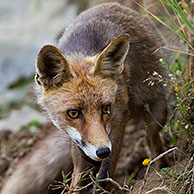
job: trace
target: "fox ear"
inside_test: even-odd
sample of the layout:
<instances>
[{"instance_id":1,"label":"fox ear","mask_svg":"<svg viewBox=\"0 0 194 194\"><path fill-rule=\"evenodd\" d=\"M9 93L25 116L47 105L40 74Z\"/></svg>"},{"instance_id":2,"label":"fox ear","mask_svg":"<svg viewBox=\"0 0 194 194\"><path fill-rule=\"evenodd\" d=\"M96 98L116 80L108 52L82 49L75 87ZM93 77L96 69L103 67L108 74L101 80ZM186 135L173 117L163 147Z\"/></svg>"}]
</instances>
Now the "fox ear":
<instances>
[{"instance_id":1,"label":"fox ear","mask_svg":"<svg viewBox=\"0 0 194 194\"><path fill-rule=\"evenodd\" d=\"M44 46L39 53L36 62L36 74L35 79L37 84L40 85L41 85L46 88L50 88L54 86L60 87L59 86L64 82L66 82L70 80L72 76L70 67L66 59L62 53L55 47L50 45L46 45L48 46Z\"/></svg>"},{"instance_id":2,"label":"fox ear","mask_svg":"<svg viewBox=\"0 0 194 194\"><path fill-rule=\"evenodd\" d=\"M124 61L128 52L129 46L129 39L128 35L122 35L118 37L117 37L111 41L105 49L97 56L96 63L92 71L92 74L97 75L99 75L105 77L109 77L114 78L121 73L122 73L124 66Z\"/></svg>"}]
</instances>

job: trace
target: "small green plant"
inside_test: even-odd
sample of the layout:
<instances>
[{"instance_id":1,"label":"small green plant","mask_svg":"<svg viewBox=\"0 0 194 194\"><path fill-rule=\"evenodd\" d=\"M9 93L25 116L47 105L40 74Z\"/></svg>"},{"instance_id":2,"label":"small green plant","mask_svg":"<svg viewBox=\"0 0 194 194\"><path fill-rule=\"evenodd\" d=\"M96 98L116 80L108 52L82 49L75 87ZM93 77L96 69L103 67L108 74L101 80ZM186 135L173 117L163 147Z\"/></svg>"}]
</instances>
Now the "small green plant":
<instances>
[{"instance_id":1,"label":"small green plant","mask_svg":"<svg viewBox=\"0 0 194 194\"><path fill-rule=\"evenodd\" d=\"M192 56L194 52L193 44L194 40L191 38L194 33L194 22L191 11L192 5L190 1L186 1L182 0L179 1L175 0L159 0L167 16L160 17L155 15L149 11L148 12L158 21L169 29L170 33L174 33L180 37L185 43L184 48L190 51L188 52L178 49L164 48L175 51L173 54L175 54L174 61L172 64L168 64L164 59L160 59L162 66L166 68L169 76L169 83L170 93L169 98L171 102L171 107L175 107L166 125L163 129L163 131L169 132L172 134L171 139L171 146L177 146L177 139L181 139L187 142L181 142L185 145L191 143L192 139L192 128L191 124L187 120L187 112L189 108L190 102L194 99L193 95L194 91L194 82L193 77L191 71L191 66L189 63L188 56Z\"/></svg>"},{"instance_id":2,"label":"small green plant","mask_svg":"<svg viewBox=\"0 0 194 194\"><path fill-rule=\"evenodd\" d=\"M61 189L62 189L62 190L61 194L67 193L71 193L74 192L72 193L76 192L75 193L85 189L94 183L90 181L87 185L83 185L82 187L82 183L86 180L89 180L89 176L93 176L93 172L90 168L90 170L88 170L79 174L79 178L76 184L77 185L71 186L72 176L72 172L70 171L69 173L65 174L63 170L62 173L62 180L63 178L62 182L58 181L57 180L57 184L53 185L51 185L49 186L53 189L51 190Z\"/></svg>"},{"instance_id":3,"label":"small green plant","mask_svg":"<svg viewBox=\"0 0 194 194\"><path fill-rule=\"evenodd\" d=\"M177 53L177 56L174 64L170 65L168 64L163 60L161 60L162 65L166 68L169 76L169 81L170 95L169 97L171 101L171 106L175 107L174 108L165 128L164 127L163 131L169 131L174 134L171 138L171 145L176 147L177 143L177 137L178 137L187 141L191 142L192 140L191 138L192 128L191 124L187 121L186 117L188 109L190 103L193 98L193 91L192 84L188 79L188 71L185 71L187 64L185 61L185 57L181 53ZM173 96L173 99L170 97Z\"/></svg>"},{"instance_id":4,"label":"small green plant","mask_svg":"<svg viewBox=\"0 0 194 194\"><path fill-rule=\"evenodd\" d=\"M8 117L9 113L11 112L11 108L6 104L0 104L0 119L2 119Z\"/></svg>"},{"instance_id":5,"label":"small green plant","mask_svg":"<svg viewBox=\"0 0 194 194\"><path fill-rule=\"evenodd\" d=\"M166 125L163 129L163 132L169 132L171 136L170 146L178 146L182 153L179 153L180 157L189 162L191 164L179 166L175 168L171 167L162 169L160 172L163 175L167 175L171 181L170 191L176 194L189 193L193 193L193 189L194 185L193 181L193 165L191 165L193 161L193 153L188 153L188 147L192 144L193 138L192 134L193 126L187 121L187 113L191 102L194 98L194 83L190 61L194 61L192 58L194 51L194 41L193 37L194 33L194 23L193 16L191 10L193 9L194 3L188 0L187 1L181 0L159 0L159 1L164 9L166 16L159 17L148 11L155 19L165 26L171 31L165 35L175 33L178 37L184 41L184 45L183 45L181 50L170 47L167 44L165 48L166 49L173 51L174 59L172 63L168 64L164 59L160 59L162 66L165 67L168 73L169 80L168 84L169 88L169 98L171 105L171 113ZM181 156L183 152L187 152L187 155Z\"/></svg>"},{"instance_id":6,"label":"small green plant","mask_svg":"<svg viewBox=\"0 0 194 194\"><path fill-rule=\"evenodd\" d=\"M169 177L174 179L175 181L183 172L183 170L182 169L178 169L176 170L171 167L166 167L168 168L162 168L160 172L163 174L165 174L169 176ZM185 175L185 176L180 179L188 178L189 177Z\"/></svg>"},{"instance_id":7,"label":"small green plant","mask_svg":"<svg viewBox=\"0 0 194 194\"><path fill-rule=\"evenodd\" d=\"M35 120L32 120L27 124L31 133L35 133L37 130L40 124L39 121Z\"/></svg>"},{"instance_id":8,"label":"small green plant","mask_svg":"<svg viewBox=\"0 0 194 194\"><path fill-rule=\"evenodd\" d=\"M126 180L124 183L124 185L130 185L134 179L137 173L137 170L135 170Z\"/></svg>"},{"instance_id":9,"label":"small green plant","mask_svg":"<svg viewBox=\"0 0 194 194\"><path fill-rule=\"evenodd\" d=\"M67 184L68 183L69 183L71 179L70 174L71 176L71 170L69 173L65 174L63 170L62 173L63 182Z\"/></svg>"},{"instance_id":10,"label":"small green plant","mask_svg":"<svg viewBox=\"0 0 194 194\"><path fill-rule=\"evenodd\" d=\"M146 10L150 15L163 25L170 31L158 34L160 34L166 44L164 47L160 47L160 49L165 49L169 51L173 51L168 58L173 56L173 60L168 64L164 59L160 59L161 64L167 71L169 79L168 84L169 90L169 94L168 98L170 103L169 108L171 111L167 122L162 131L170 134L171 140L169 146L175 146L179 148L175 156L180 160L184 158L185 161L189 161L189 165L180 167L162 169L161 172L154 171L161 179L161 183L159 187L148 191L148 193L158 189L159 190L164 190L168 193L180 194L187 193L193 193L194 184L193 179L194 175L193 162L193 151L188 152L189 148L192 144L193 138L193 128L192 124L188 122L187 115L191 103L194 99L194 75L192 75L192 67L194 63L194 14L193 10L194 2L189 0L158 0L162 6L166 16L157 16L150 11ZM175 47L175 45L168 44L164 37L174 34L179 40L182 39L183 44L180 49ZM164 185L164 179L162 175L168 176L169 178L170 185ZM144 178L141 189L145 187L146 178ZM144 108L149 112L149 106ZM151 81L147 79L146 81ZM141 7L141 5L137 3Z\"/></svg>"},{"instance_id":11,"label":"small green plant","mask_svg":"<svg viewBox=\"0 0 194 194\"><path fill-rule=\"evenodd\" d=\"M176 0L160 0L161 3L164 9L167 14L167 17L164 19L169 21L169 24L166 23L168 22L161 20L158 16L157 19L158 21L163 24L172 32L176 33L192 50L194 49L190 41L187 33L184 26L186 26L190 31L194 33L194 29L193 25L189 19L188 15L187 15L189 11L188 8L188 4L185 3L185 1L181 1L179 2ZM174 14L170 13L169 10L173 11Z\"/></svg>"},{"instance_id":12,"label":"small green plant","mask_svg":"<svg viewBox=\"0 0 194 194\"><path fill-rule=\"evenodd\" d=\"M175 169L172 167L165 168L161 169L160 173L164 175L167 175L171 180L173 182L171 190L172 189L174 192L175 193L181 193L180 191L183 187L185 184L185 182L189 182L192 178L193 174L192 173L192 166L188 166L188 167L184 164L180 166L182 167L181 168ZM190 183L191 185L194 183Z\"/></svg>"}]
</instances>

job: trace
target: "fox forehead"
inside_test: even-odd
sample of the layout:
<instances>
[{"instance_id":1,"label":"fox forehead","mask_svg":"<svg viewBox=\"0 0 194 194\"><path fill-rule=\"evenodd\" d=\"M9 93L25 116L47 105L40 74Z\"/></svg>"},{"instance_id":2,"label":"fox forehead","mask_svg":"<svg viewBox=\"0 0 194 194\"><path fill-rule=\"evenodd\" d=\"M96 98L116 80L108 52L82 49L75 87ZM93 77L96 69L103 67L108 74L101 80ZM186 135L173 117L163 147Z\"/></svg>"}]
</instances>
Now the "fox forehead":
<instances>
[{"instance_id":1,"label":"fox forehead","mask_svg":"<svg viewBox=\"0 0 194 194\"><path fill-rule=\"evenodd\" d=\"M97 78L94 80L91 79L83 80L79 78L74 78L68 83L63 84L59 89L53 90L45 94L43 98L44 98L44 103L51 104L55 106L59 103L59 108L64 105L70 108L83 108L87 106L97 106L101 104L114 103L115 97L115 84L110 80L97 80Z\"/></svg>"},{"instance_id":2,"label":"fox forehead","mask_svg":"<svg viewBox=\"0 0 194 194\"><path fill-rule=\"evenodd\" d=\"M57 106L59 110L63 111L65 105L68 108L82 108L90 106L95 106L96 108L100 105L110 103L114 103L115 99L115 89L116 85L115 81L110 78L103 78L99 76L95 76L89 75L89 71L93 65L93 61L89 58L84 59L77 57L69 58L68 61L75 75L69 82L63 83L61 87L47 91L45 91L42 97L42 103L49 106Z\"/></svg>"}]
</instances>

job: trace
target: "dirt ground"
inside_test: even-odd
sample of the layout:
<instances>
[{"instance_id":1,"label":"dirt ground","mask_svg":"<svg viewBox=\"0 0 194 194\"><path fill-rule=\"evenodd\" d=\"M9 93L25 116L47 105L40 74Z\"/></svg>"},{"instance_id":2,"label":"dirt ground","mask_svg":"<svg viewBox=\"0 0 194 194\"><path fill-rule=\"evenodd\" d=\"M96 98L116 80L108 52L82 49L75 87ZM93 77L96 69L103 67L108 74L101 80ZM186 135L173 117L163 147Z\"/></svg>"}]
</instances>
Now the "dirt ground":
<instances>
[{"instance_id":1,"label":"dirt ground","mask_svg":"<svg viewBox=\"0 0 194 194\"><path fill-rule=\"evenodd\" d=\"M18 161L26 156L30 153L37 142L46 136L49 132L51 130L56 127L54 127L51 123L46 123L48 124L40 125L37 129L37 131L32 133L29 129L29 127L27 126L22 127L20 131L16 133L12 133L12 132L8 130L0 131L0 188L2 187L1 183L4 178L8 177L11 173L11 169Z\"/></svg>"}]
</instances>

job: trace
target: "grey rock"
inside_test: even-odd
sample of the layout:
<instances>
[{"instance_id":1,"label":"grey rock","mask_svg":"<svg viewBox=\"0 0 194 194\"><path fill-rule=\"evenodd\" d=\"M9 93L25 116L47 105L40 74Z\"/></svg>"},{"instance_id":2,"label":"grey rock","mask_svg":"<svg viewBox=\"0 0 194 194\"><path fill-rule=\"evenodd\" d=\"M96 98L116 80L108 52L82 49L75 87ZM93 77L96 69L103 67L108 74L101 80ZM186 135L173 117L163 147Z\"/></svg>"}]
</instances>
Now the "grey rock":
<instances>
[{"instance_id":1,"label":"grey rock","mask_svg":"<svg viewBox=\"0 0 194 194\"><path fill-rule=\"evenodd\" d=\"M71 22L76 15L77 11L77 4L68 4L68 0L55 0L57 1L49 0L45 1L17 0L14 1L10 0L1 1L0 8L0 93L13 82L18 80L21 77L26 77L31 76L35 73L34 65L36 56L40 49L44 44L55 44L57 35Z\"/></svg>"}]
</instances>

